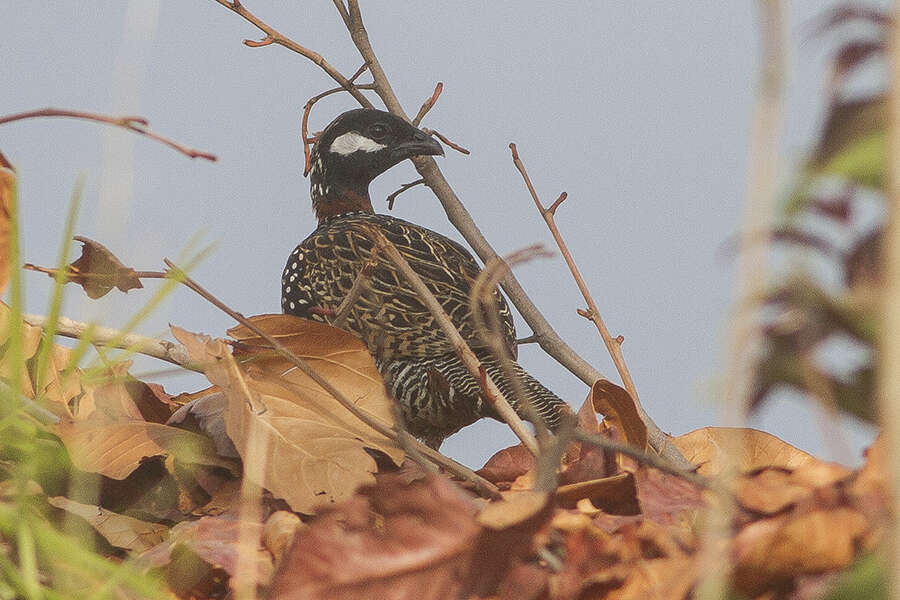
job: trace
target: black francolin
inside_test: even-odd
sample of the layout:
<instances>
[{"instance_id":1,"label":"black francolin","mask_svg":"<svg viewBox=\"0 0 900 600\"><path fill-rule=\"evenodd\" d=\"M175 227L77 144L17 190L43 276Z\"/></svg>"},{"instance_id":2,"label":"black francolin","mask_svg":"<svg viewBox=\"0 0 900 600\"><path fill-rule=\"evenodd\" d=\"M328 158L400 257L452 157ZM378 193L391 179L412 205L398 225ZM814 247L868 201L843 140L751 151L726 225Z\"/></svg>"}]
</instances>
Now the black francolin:
<instances>
[{"instance_id":1,"label":"black francolin","mask_svg":"<svg viewBox=\"0 0 900 600\"><path fill-rule=\"evenodd\" d=\"M442 235L412 223L373 211L367 187L374 178L405 159L420 155L443 155L442 146L429 135L387 112L360 108L338 116L319 136L310 154L310 184L312 204L319 223L317 229L297 246L289 257L282 277L282 308L285 313L327 322L349 291L375 246L367 229L375 228L393 243L433 293L496 384L522 416L526 417L500 364L478 334L470 307L470 291L481 269L466 248ZM483 417L496 417L482 395L480 385L460 361L438 324L397 269L385 256L376 256L375 267L361 296L354 302L342 327L360 337L366 344L394 399L400 404L409 432L436 449L447 436ZM515 363L511 363L527 398L547 425L555 429L566 404ZM502 328L503 341L511 356L516 357L515 328L507 303L496 287L492 292Z\"/></svg>"}]
</instances>

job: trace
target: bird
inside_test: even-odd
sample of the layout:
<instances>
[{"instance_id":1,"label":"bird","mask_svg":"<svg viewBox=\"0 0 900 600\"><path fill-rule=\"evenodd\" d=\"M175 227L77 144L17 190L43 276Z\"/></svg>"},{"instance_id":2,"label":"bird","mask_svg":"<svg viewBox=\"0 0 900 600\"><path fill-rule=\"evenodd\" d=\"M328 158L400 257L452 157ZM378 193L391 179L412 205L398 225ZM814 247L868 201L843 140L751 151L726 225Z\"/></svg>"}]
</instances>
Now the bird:
<instances>
[{"instance_id":1,"label":"bird","mask_svg":"<svg viewBox=\"0 0 900 600\"><path fill-rule=\"evenodd\" d=\"M375 213L368 193L371 180L408 158L426 155L443 155L442 145L430 135L399 117L377 109L355 109L339 115L318 136L309 154L310 198L319 226L291 252L282 273L282 312L327 323L344 300L373 251L372 228L382 233L399 251L432 292L493 381L523 419L535 414L555 431L569 406L516 363L517 349L515 327L508 303L495 286L490 299L499 318L503 346L512 358L509 364L521 384L519 388L535 411L528 412L517 400L515 384L509 380L500 360L486 344L470 311L470 293L482 268L462 245L439 233L396 217ZM483 417L499 418L483 394L479 381L469 373L431 313L389 259L377 252L364 290L351 306L340 327L360 337L371 354L389 392L399 407L408 432L437 450L445 438Z\"/></svg>"}]
</instances>

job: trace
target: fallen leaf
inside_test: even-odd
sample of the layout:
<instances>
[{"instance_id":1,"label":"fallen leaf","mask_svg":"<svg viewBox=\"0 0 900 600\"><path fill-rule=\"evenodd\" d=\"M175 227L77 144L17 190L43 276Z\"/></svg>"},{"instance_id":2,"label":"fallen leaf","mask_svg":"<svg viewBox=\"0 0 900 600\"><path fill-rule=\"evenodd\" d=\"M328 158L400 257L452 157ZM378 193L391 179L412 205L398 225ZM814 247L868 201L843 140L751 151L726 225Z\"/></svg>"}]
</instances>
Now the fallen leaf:
<instances>
[{"instance_id":1,"label":"fallen leaf","mask_svg":"<svg viewBox=\"0 0 900 600\"><path fill-rule=\"evenodd\" d=\"M227 403L224 413L227 432L244 461L246 477L287 501L297 512L312 513L323 505L349 498L360 485L373 482L377 464L366 449L371 448L382 452L399 464L404 454L394 443L367 426L305 375L281 358L261 349L251 353L254 359L245 367L238 365L222 341L195 335L174 327L173 334L200 364L208 365L206 376L224 392ZM269 328L314 368L360 407L388 425L392 424L391 403L372 359L361 342L349 334L322 324L293 317L277 315L253 318L254 323L263 328ZM249 337L242 340L247 346Z\"/></svg>"},{"instance_id":2,"label":"fallen leaf","mask_svg":"<svg viewBox=\"0 0 900 600\"><path fill-rule=\"evenodd\" d=\"M741 472L768 467L780 467L792 469L817 459L772 435L758 430L747 428L705 427L674 438L673 442L687 460L698 467L697 472L702 475L712 477L717 476L728 462L727 452L733 452L731 460L736 468Z\"/></svg>"},{"instance_id":3,"label":"fallen leaf","mask_svg":"<svg viewBox=\"0 0 900 600\"><path fill-rule=\"evenodd\" d=\"M169 527L163 524L144 521L128 516L115 513L100 506L90 505L77 502L61 496L47 498L48 504L80 517L85 520L113 546L131 551L142 552L158 544L168 537Z\"/></svg>"},{"instance_id":4,"label":"fallen leaf","mask_svg":"<svg viewBox=\"0 0 900 600\"><path fill-rule=\"evenodd\" d=\"M82 470L101 474L114 479L124 479L136 469L147 458L172 455L184 462L229 467L228 461L217 456L210 440L192 432L165 425L136 420L109 421L105 420L63 421L52 429L65 445L74 464Z\"/></svg>"},{"instance_id":5,"label":"fallen leaf","mask_svg":"<svg viewBox=\"0 0 900 600\"><path fill-rule=\"evenodd\" d=\"M404 486L397 485L397 479L379 480L376 485L361 489L359 494L335 507L326 509L307 526L301 529L279 567L273 580L272 597L281 600L308 598L326 599L385 598L432 600L468 596L473 592L485 596L496 592L512 562L532 551L530 541L535 532L550 516L546 494L532 493L494 510L489 504L479 519L474 503L453 484L442 477L431 475ZM512 516L504 515L504 507Z\"/></svg>"},{"instance_id":6,"label":"fallen leaf","mask_svg":"<svg viewBox=\"0 0 900 600\"><path fill-rule=\"evenodd\" d=\"M225 516L217 516L179 523L172 528L168 539L140 555L136 560L138 564L148 569L165 568L170 585L179 589L184 589L202 579L213 576L216 571L222 571L231 577L242 570L245 574L248 570L260 585L265 585L270 580L273 569L271 555L261 546L262 524ZM200 559L205 565L192 561L192 557ZM253 560L254 564L247 566L247 559ZM190 552L191 557L185 557L185 551Z\"/></svg>"},{"instance_id":7,"label":"fallen leaf","mask_svg":"<svg viewBox=\"0 0 900 600\"><path fill-rule=\"evenodd\" d=\"M741 530L734 540L736 561L735 572L735 582L745 593L756 594L804 574L813 574L848 567L854 559L856 544L869 525L862 514L850 508L843 507L831 510L816 510L796 516L785 515L752 523Z\"/></svg>"}]
</instances>

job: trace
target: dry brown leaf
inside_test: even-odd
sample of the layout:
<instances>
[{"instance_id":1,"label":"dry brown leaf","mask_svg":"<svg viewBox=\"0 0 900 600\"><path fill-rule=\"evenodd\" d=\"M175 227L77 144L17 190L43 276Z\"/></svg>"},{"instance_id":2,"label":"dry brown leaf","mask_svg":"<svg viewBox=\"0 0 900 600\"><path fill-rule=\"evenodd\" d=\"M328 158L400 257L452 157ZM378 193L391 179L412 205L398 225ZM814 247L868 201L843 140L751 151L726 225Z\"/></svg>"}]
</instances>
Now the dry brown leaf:
<instances>
[{"instance_id":1,"label":"dry brown leaf","mask_svg":"<svg viewBox=\"0 0 900 600\"><path fill-rule=\"evenodd\" d=\"M494 454L477 473L502 489L509 489L510 485L519 477L535 469L534 455L522 445L518 444L501 450Z\"/></svg>"},{"instance_id":2,"label":"dry brown leaf","mask_svg":"<svg viewBox=\"0 0 900 600\"><path fill-rule=\"evenodd\" d=\"M479 526L474 503L458 487L442 477L431 475L405 485L398 485L398 478L380 478L375 486L363 488L356 496L336 507L327 509L300 531L280 565L272 584L272 597L287 600L306 598L326 599L380 598L430 600L470 596L473 591L479 598L495 593L513 562L530 553L532 536L551 516L546 494L533 494L504 505L513 515L507 520L489 507L482 518L492 527Z\"/></svg>"},{"instance_id":3,"label":"dry brown leaf","mask_svg":"<svg viewBox=\"0 0 900 600\"><path fill-rule=\"evenodd\" d=\"M14 171L4 158L0 158L0 296L2 296L9 278L9 271L11 267L9 263L9 248L11 228L12 195L16 180L16 176Z\"/></svg>"},{"instance_id":4,"label":"dry brown leaf","mask_svg":"<svg viewBox=\"0 0 900 600\"><path fill-rule=\"evenodd\" d=\"M477 517L478 524L489 529L498 530L511 527L533 517L546 508L550 497L546 492L532 491L526 491L514 495L502 500L490 503L481 510Z\"/></svg>"},{"instance_id":5,"label":"dry brown leaf","mask_svg":"<svg viewBox=\"0 0 900 600\"><path fill-rule=\"evenodd\" d=\"M751 477L744 478L738 482L736 497L739 504L746 509L766 515L773 515L811 496L813 489L793 482L791 474L783 469L768 468Z\"/></svg>"},{"instance_id":6,"label":"dry brown leaf","mask_svg":"<svg viewBox=\"0 0 900 600\"><path fill-rule=\"evenodd\" d=\"M797 516L785 515L752 523L739 532L734 541L736 559L735 578L737 585L749 594L758 593L804 574L814 574L848 567L854 558L857 541L869 526L864 516L853 509L843 507L830 510L816 510Z\"/></svg>"},{"instance_id":7,"label":"dry brown leaf","mask_svg":"<svg viewBox=\"0 0 900 600\"><path fill-rule=\"evenodd\" d=\"M238 519L227 516L212 517L203 517L198 520L179 523L172 528L168 540L150 549L137 558L137 563L147 568L158 568L167 567L167 578L172 587L181 587L182 583L175 584L175 580L214 576L215 570L229 575L233 575L239 571L253 571L239 561L249 556L254 559L255 579L260 585L267 585L273 572L272 557L261 545L262 524ZM199 573L195 574L184 574L185 564ZM207 564L201 567L192 560L195 556ZM244 548L242 553L242 546L248 539L253 544L252 548ZM185 557L185 550L194 556Z\"/></svg>"},{"instance_id":8,"label":"dry brown leaf","mask_svg":"<svg viewBox=\"0 0 900 600\"><path fill-rule=\"evenodd\" d=\"M98 473L117 480L125 479L147 458L173 455L183 462L204 464L229 468L230 462L217 456L211 441L203 436L184 430L156 423L134 420L107 421L103 420L65 421L52 428L63 442L75 466L84 471Z\"/></svg>"},{"instance_id":9,"label":"dry brown leaf","mask_svg":"<svg viewBox=\"0 0 900 600\"><path fill-rule=\"evenodd\" d=\"M227 402L225 417L227 431L244 461L246 477L284 499L298 512L311 513L323 505L349 498L360 485L373 482L377 464L366 448L382 451L399 465L404 454L393 442L365 425L316 384L294 367L288 368L283 359L257 353L246 371L236 363L223 342L192 334L173 327L174 336L187 347L194 360L207 365L207 377L224 392ZM378 371L362 343L343 331L294 317L268 316L254 319L256 325L272 329L318 372L362 408L388 424L392 423L391 406ZM282 333L287 326L292 327L290 335Z\"/></svg>"},{"instance_id":10,"label":"dry brown leaf","mask_svg":"<svg viewBox=\"0 0 900 600\"><path fill-rule=\"evenodd\" d=\"M594 410L598 413L604 415L604 422L623 434L628 444L642 450L647 449L647 429L638 412L634 401L625 389L605 379L599 379L593 385L589 397Z\"/></svg>"},{"instance_id":11,"label":"dry brown leaf","mask_svg":"<svg viewBox=\"0 0 900 600\"><path fill-rule=\"evenodd\" d=\"M709 477L713 477L719 474L727 462L725 452L733 450L737 453L733 459L736 467L742 472L768 467L781 467L787 469L793 469L818 459L772 435L758 430L747 428L705 427L674 438L673 442L689 462L697 466L700 474Z\"/></svg>"},{"instance_id":12,"label":"dry brown leaf","mask_svg":"<svg viewBox=\"0 0 900 600\"><path fill-rule=\"evenodd\" d=\"M115 287L121 291L126 292L131 289L142 288L143 286L134 269L126 266L110 251L100 243L82 236L75 236L74 240L82 243L81 256L68 266L67 273L68 280L82 286L88 296L94 300L105 295ZM55 277L55 270L49 269L50 275Z\"/></svg>"},{"instance_id":13,"label":"dry brown leaf","mask_svg":"<svg viewBox=\"0 0 900 600\"><path fill-rule=\"evenodd\" d=\"M100 506L79 503L62 496L46 498L49 504L85 520L113 546L131 551L142 552L160 543L168 537L169 527L163 524L148 522L107 510Z\"/></svg>"}]
</instances>

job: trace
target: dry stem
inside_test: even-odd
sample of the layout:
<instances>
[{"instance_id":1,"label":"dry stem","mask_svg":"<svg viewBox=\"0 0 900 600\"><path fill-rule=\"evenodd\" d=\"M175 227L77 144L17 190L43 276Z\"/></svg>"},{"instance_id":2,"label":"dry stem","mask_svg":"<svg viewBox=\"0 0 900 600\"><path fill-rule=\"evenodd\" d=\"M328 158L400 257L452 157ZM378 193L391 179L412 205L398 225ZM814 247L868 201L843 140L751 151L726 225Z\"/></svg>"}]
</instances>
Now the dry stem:
<instances>
[{"instance_id":1,"label":"dry stem","mask_svg":"<svg viewBox=\"0 0 900 600\"><path fill-rule=\"evenodd\" d=\"M137 116L127 116L117 117L80 111L51 108L46 108L0 117L0 125L29 118L50 117L66 117L93 121L120 127L158 141L191 158L201 158L212 161L218 160L216 155L187 147L170 139L150 131L147 119Z\"/></svg>"},{"instance_id":2,"label":"dry stem","mask_svg":"<svg viewBox=\"0 0 900 600\"><path fill-rule=\"evenodd\" d=\"M384 436L398 443L399 434L397 430L359 407L351 400L344 395L304 361L273 337L259 328L241 314L233 310L189 277L168 259L163 260L172 272L172 277L177 280L265 340L275 351L308 376L356 417ZM479 493L488 498L497 498L500 492L494 485L470 469L430 448L417 440L405 440L415 447L419 453L448 471L474 484Z\"/></svg>"},{"instance_id":3,"label":"dry stem","mask_svg":"<svg viewBox=\"0 0 900 600\"><path fill-rule=\"evenodd\" d=\"M332 326L341 328L349 315L352 308L366 288L377 264L377 247L372 250L368 259L361 269L353 283L349 292L335 311L335 317L331 324Z\"/></svg>"},{"instance_id":4,"label":"dry stem","mask_svg":"<svg viewBox=\"0 0 900 600\"><path fill-rule=\"evenodd\" d=\"M406 260L389 240L379 231L373 228L370 231L371 238L386 256L390 259L416 292L419 298L429 310L447 337L458 356L475 379L484 383L484 395L498 414L510 427L526 448L534 454L538 455L538 446L535 439L492 380L444 311L440 304L419 276L412 269Z\"/></svg>"},{"instance_id":5,"label":"dry stem","mask_svg":"<svg viewBox=\"0 0 900 600\"><path fill-rule=\"evenodd\" d=\"M77 321L61 316L57 321L55 332L56 335L73 339L82 339L90 328L90 340L92 345L107 346L114 340L119 340L115 347L121 349L133 350L141 354L162 360L196 372L203 372L202 367L191 360L186 349L180 344L161 339L135 334L127 334L123 336L120 330L104 327L92 327L87 323ZM23 321L33 326L44 328L49 324L49 318L42 315L23 314Z\"/></svg>"}]
</instances>

